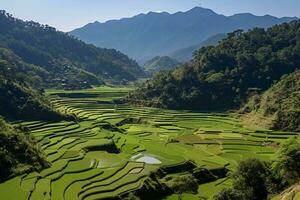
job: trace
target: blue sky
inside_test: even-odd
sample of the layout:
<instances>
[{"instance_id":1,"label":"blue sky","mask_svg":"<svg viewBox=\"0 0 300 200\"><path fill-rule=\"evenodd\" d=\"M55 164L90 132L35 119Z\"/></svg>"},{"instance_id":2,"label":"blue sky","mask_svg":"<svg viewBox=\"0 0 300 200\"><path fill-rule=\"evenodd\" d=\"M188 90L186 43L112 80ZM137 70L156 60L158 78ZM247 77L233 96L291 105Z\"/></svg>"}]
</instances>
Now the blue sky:
<instances>
[{"instance_id":1,"label":"blue sky","mask_svg":"<svg viewBox=\"0 0 300 200\"><path fill-rule=\"evenodd\" d=\"M112 19L117 19L125 17L130 17L140 13L146 13L150 11L166 11L172 13L179 11L185 11L197 6L209 8L220 14L229 15L244 12L250 12L259 15L269 14L277 16L296 16L300 17L300 0L0 0L0 9L3 9L12 14L16 17L27 20L32 20L53 26L63 31L68 31L86 24L90 22L98 21L103 22Z\"/></svg>"}]
</instances>

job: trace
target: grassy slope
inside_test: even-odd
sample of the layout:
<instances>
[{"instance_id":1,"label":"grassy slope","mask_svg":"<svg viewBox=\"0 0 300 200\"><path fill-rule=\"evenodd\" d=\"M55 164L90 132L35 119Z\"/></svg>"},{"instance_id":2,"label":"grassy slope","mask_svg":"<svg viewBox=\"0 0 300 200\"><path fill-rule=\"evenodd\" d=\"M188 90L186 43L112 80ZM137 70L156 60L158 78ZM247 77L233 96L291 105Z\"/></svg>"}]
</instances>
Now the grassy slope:
<instances>
[{"instance_id":1,"label":"grassy slope","mask_svg":"<svg viewBox=\"0 0 300 200\"><path fill-rule=\"evenodd\" d=\"M252 97L248 103L244 108L243 111L250 114L250 116L254 114L257 116L253 119L258 118L265 117L266 121L274 128L284 130L296 131L300 131L300 71L297 71L292 74L285 76L276 84L264 93L261 97L257 96Z\"/></svg>"},{"instance_id":2,"label":"grassy slope","mask_svg":"<svg viewBox=\"0 0 300 200\"><path fill-rule=\"evenodd\" d=\"M295 184L297 185L294 185L290 187L281 193L281 194L277 195L271 199L274 200L299 200L300 198L300 186L299 184Z\"/></svg>"}]
</instances>

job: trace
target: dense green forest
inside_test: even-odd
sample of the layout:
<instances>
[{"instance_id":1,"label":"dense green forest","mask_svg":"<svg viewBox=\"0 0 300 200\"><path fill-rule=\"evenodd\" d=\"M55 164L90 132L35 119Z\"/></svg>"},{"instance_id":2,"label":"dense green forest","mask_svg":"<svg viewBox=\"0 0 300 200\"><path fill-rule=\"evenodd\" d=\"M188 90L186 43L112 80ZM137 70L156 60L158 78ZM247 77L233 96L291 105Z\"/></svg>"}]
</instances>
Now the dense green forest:
<instances>
[{"instance_id":1,"label":"dense green forest","mask_svg":"<svg viewBox=\"0 0 300 200\"><path fill-rule=\"evenodd\" d=\"M29 68L33 73L30 79L40 79L47 87L64 87L66 88L87 87L94 84L101 84L105 79L113 80L118 82L123 81L134 80L138 77L144 75L142 70L136 62L130 59L125 55L115 50L97 48L93 45L89 45L66 34L58 31L54 28L31 21L27 22L17 19L4 11L0 11L0 47L10 50L2 49L0 56L7 61L22 63L23 67ZM16 56L18 61L15 61ZM21 69L18 67L16 70Z\"/></svg>"},{"instance_id":2,"label":"dense green forest","mask_svg":"<svg viewBox=\"0 0 300 200\"><path fill-rule=\"evenodd\" d=\"M38 147L36 143L30 135L25 133L27 132L21 127L14 127L6 122L2 119L0 119L0 178L0 182L10 177L10 176L34 170L40 170L45 167L49 166L49 163L45 161L44 157L41 151Z\"/></svg>"},{"instance_id":3,"label":"dense green forest","mask_svg":"<svg viewBox=\"0 0 300 200\"><path fill-rule=\"evenodd\" d=\"M242 109L242 114L249 113L259 116L266 117L271 119L271 126L274 128L284 130L300 131L300 72L299 70L291 74L283 76L281 80L276 84L269 89L262 95L255 95L251 97L249 101Z\"/></svg>"},{"instance_id":4,"label":"dense green forest","mask_svg":"<svg viewBox=\"0 0 300 200\"><path fill-rule=\"evenodd\" d=\"M15 70L10 64L3 60L0 60L0 116L4 116L6 118L14 120L22 119L25 120L48 120L55 121L60 120L65 118L64 116L57 112L52 109L50 103L43 95L43 89L37 90L31 88L28 84L25 76L22 75L22 73L18 74L13 72Z\"/></svg>"},{"instance_id":5,"label":"dense green forest","mask_svg":"<svg viewBox=\"0 0 300 200\"><path fill-rule=\"evenodd\" d=\"M288 74L296 70L300 65L300 21L294 21L292 22L274 26L266 30L260 28L256 28L248 32L238 31L229 34L220 44L215 47L211 46L202 48L195 53L193 62L171 71L161 73L152 79L146 82L139 88L128 96L127 100L133 104L178 109L217 110L224 110L237 108L247 101L248 97L260 92L268 89L273 83L281 78L284 74Z\"/></svg>"},{"instance_id":6,"label":"dense green forest","mask_svg":"<svg viewBox=\"0 0 300 200\"><path fill-rule=\"evenodd\" d=\"M0 48L0 62L1 68L0 68L2 76L4 73L6 77L7 76L13 76L14 79L19 81L22 82L26 82L30 84L32 86L36 88L43 88L47 85L44 84L49 81L51 77L49 72L48 72L42 68L35 65L29 64L23 61L20 57L15 54L10 50L6 48Z\"/></svg>"}]
</instances>

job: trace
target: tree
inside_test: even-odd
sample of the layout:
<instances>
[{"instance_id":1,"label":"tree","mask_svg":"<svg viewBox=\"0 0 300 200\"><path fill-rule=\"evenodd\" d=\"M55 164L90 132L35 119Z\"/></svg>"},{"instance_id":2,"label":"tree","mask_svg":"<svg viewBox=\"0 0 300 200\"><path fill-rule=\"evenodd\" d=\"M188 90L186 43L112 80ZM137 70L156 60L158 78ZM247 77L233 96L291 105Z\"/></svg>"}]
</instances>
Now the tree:
<instances>
[{"instance_id":1,"label":"tree","mask_svg":"<svg viewBox=\"0 0 300 200\"><path fill-rule=\"evenodd\" d=\"M244 195L241 191L232 189L233 188L224 188L226 189L221 190L218 194L213 197L214 200L243 200L245 199Z\"/></svg>"},{"instance_id":2,"label":"tree","mask_svg":"<svg viewBox=\"0 0 300 200\"><path fill-rule=\"evenodd\" d=\"M166 183L168 187L172 189L174 192L178 194L179 199L181 199L181 195L184 193L189 193L196 194L198 189L198 185L197 181L194 176L190 174L185 174L187 175L182 175L174 178L170 180Z\"/></svg>"},{"instance_id":3,"label":"tree","mask_svg":"<svg viewBox=\"0 0 300 200\"><path fill-rule=\"evenodd\" d=\"M0 181L1 181L5 178L9 176L12 172L13 165L16 164L13 161L13 160L9 155L8 151L6 149L0 148Z\"/></svg>"},{"instance_id":4,"label":"tree","mask_svg":"<svg viewBox=\"0 0 300 200\"><path fill-rule=\"evenodd\" d=\"M249 97L249 91L254 88L264 91L271 87L274 82L279 80L285 74L293 73L300 65L300 43L299 39L300 21L294 21L292 22L272 27L266 30L258 28L252 30L248 32L237 31L232 33L216 46L211 46L202 48L195 52L193 61L183 65L170 72L159 74L139 88L128 97L128 101L135 104L175 109L217 110L222 110L235 109L241 106ZM296 120L298 115L292 117Z\"/></svg>"},{"instance_id":5,"label":"tree","mask_svg":"<svg viewBox=\"0 0 300 200\"><path fill-rule=\"evenodd\" d=\"M257 159L249 159L245 161L242 161L239 165L237 171L234 173L233 178L234 176L233 188L237 190L242 191L247 196L244 198L248 199L250 196L252 200L260 200L267 199L268 192L266 183L267 183L268 168L266 163L261 161Z\"/></svg>"},{"instance_id":6,"label":"tree","mask_svg":"<svg viewBox=\"0 0 300 200\"><path fill-rule=\"evenodd\" d=\"M276 159L274 163L272 164L272 168L276 176L282 180L283 184L288 185L290 185L299 182L300 178L300 143L297 137L292 137L284 143L282 145L280 149L276 154Z\"/></svg>"}]
</instances>

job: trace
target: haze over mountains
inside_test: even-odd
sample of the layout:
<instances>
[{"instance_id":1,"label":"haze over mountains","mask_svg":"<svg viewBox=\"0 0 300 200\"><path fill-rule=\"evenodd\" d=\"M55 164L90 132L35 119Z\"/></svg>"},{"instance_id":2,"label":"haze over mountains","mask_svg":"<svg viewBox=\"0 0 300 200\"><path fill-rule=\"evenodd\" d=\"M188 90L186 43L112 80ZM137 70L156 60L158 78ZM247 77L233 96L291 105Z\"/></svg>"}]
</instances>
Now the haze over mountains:
<instances>
[{"instance_id":1,"label":"haze over mountains","mask_svg":"<svg viewBox=\"0 0 300 200\"><path fill-rule=\"evenodd\" d=\"M170 57L177 60L182 62L186 62L192 59L193 55L194 52L199 49L206 46L213 46L217 45L220 41L226 37L228 35L225 33L219 33L219 34L212 36L198 44L194 45L181 49L175 51L169 54Z\"/></svg>"},{"instance_id":2,"label":"haze over mountains","mask_svg":"<svg viewBox=\"0 0 300 200\"><path fill-rule=\"evenodd\" d=\"M146 62L143 67L145 71L151 74L154 74L159 72L163 70L170 70L175 68L179 65L182 64L176 60L168 56L157 56L152 59Z\"/></svg>"},{"instance_id":3,"label":"haze over mountains","mask_svg":"<svg viewBox=\"0 0 300 200\"><path fill-rule=\"evenodd\" d=\"M296 19L289 17L279 18L268 15L262 16L258 16L248 13L238 14L230 16L226 16L218 14L211 10L199 7L196 7L186 12L179 12L172 14L165 12L160 13L152 12L137 15L131 18L126 18L119 20L112 20L104 23L96 22L88 24L85 26L71 31L70 34L77 37L82 40L100 47L110 48L114 48L126 54L140 62L144 62L158 55L167 55L174 51L198 44L212 36L221 33L227 33L239 29L247 30L256 27L266 28L267 27Z\"/></svg>"}]
</instances>

